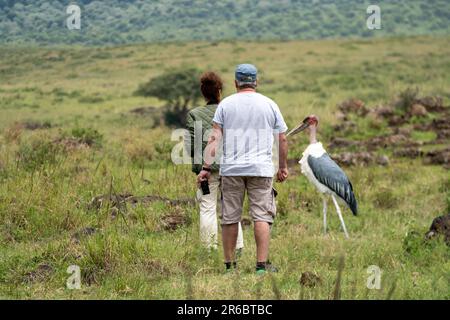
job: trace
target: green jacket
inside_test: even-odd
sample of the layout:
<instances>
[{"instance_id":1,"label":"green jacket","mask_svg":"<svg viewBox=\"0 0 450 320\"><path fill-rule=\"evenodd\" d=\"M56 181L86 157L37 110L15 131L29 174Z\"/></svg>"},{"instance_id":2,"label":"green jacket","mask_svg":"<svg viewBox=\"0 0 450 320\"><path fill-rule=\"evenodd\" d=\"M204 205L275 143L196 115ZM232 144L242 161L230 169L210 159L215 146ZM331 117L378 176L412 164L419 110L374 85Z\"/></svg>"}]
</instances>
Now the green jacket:
<instances>
[{"instance_id":1,"label":"green jacket","mask_svg":"<svg viewBox=\"0 0 450 320\"><path fill-rule=\"evenodd\" d=\"M192 171L197 174L199 174L202 168L203 160L203 154L205 147L206 149L207 141L202 140L206 131L212 129L213 118L217 108L217 104L205 105L207 106L199 107L195 108L188 113L187 118L187 128L189 132L189 136L187 136L185 140L185 144L187 149L190 153L192 164ZM201 158L202 164L194 164L194 142L195 124L197 121L201 121L202 134L202 138L196 138L202 141L202 151ZM211 166L212 172L219 172L219 164L214 164Z\"/></svg>"}]
</instances>

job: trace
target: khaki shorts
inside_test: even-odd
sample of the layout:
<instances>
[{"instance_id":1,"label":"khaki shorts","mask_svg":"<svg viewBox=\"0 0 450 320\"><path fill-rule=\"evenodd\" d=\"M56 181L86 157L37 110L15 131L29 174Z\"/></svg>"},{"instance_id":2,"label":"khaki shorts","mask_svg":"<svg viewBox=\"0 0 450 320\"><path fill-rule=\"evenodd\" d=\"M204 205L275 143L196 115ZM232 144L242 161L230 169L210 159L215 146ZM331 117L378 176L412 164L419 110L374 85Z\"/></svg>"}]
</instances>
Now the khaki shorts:
<instances>
[{"instance_id":1,"label":"khaki shorts","mask_svg":"<svg viewBox=\"0 0 450 320\"><path fill-rule=\"evenodd\" d=\"M272 224L276 213L276 207L275 200L276 192L272 186L272 178L262 177L257 177L221 176L222 212L222 225L235 224L241 221L245 193L246 190L249 201L249 212L254 221L263 221Z\"/></svg>"}]
</instances>

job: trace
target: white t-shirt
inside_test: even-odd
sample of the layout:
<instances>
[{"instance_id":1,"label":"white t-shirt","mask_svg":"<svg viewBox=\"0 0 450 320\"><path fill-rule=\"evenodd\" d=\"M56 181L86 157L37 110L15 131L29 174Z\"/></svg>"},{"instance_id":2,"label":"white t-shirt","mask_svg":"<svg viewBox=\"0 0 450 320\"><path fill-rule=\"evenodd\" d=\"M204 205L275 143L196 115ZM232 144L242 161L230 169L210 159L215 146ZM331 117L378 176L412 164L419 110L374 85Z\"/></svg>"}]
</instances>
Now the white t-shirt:
<instances>
[{"instance_id":1,"label":"white t-shirt","mask_svg":"<svg viewBox=\"0 0 450 320\"><path fill-rule=\"evenodd\" d=\"M287 127L278 106L275 102L261 94L254 92L246 91L234 94L224 99L219 105L214 116L213 121L223 128L223 140L222 154L220 164L220 176L246 176L273 177L274 173L274 166L272 160L272 151L274 144L274 136L287 131Z\"/></svg>"}]
</instances>

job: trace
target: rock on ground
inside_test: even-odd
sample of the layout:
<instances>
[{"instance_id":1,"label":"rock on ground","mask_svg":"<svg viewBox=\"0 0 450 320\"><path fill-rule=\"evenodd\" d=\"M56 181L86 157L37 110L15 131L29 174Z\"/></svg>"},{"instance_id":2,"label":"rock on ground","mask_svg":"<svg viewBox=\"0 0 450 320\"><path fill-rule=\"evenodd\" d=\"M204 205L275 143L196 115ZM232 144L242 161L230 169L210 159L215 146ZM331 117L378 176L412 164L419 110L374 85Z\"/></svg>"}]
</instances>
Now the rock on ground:
<instances>
[{"instance_id":1,"label":"rock on ground","mask_svg":"<svg viewBox=\"0 0 450 320\"><path fill-rule=\"evenodd\" d=\"M432 223L429 230L426 234L426 238L429 239L433 238L436 236L440 235L444 236L444 238L447 244L450 245L450 212L449 214L435 218Z\"/></svg>"}]
</instances>

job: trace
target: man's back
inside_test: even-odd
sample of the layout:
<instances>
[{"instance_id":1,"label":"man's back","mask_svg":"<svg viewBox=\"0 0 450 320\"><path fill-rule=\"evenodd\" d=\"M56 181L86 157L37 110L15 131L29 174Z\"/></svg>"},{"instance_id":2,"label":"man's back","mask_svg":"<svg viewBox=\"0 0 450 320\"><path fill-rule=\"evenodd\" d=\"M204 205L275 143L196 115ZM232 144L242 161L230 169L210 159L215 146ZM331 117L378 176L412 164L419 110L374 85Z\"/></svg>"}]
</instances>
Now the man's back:
<instances>
[{"instance_id":1,"label":"man's back","mask_svg":"<svg viewBox=\"0 0 450 320\"><path fill-rule=\"evenodd\" d=\"M223 128L223 152L220 175L225 176L249 176L272 177L274 174L272 159L272 150L274 139L274 134L285 132L287 128L279 109L275 102L261 94L251 91L242 91L224 99L219 105L215 114L214 121Z\"/></svg>"}]
</instances>

